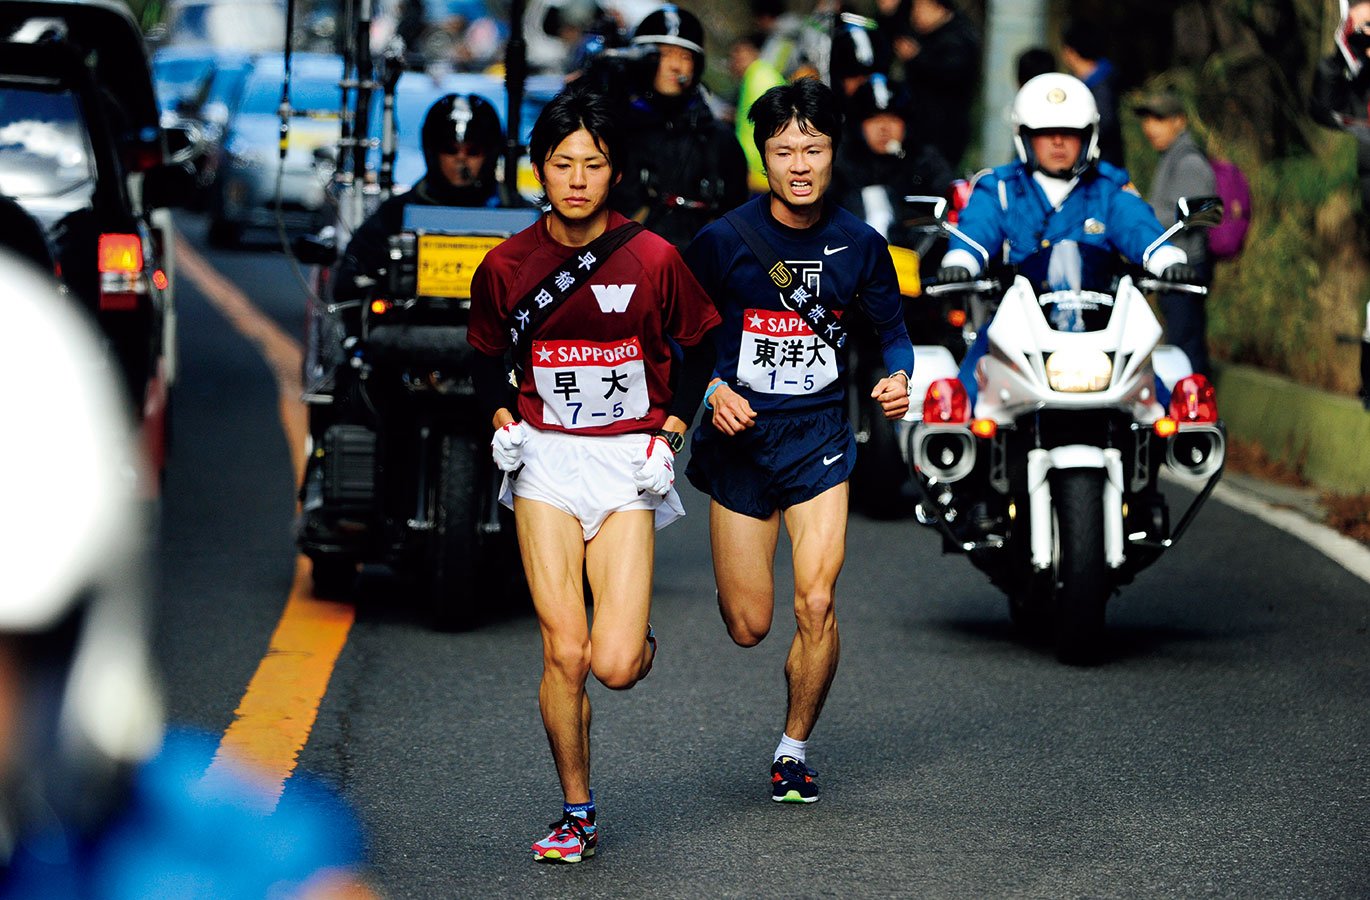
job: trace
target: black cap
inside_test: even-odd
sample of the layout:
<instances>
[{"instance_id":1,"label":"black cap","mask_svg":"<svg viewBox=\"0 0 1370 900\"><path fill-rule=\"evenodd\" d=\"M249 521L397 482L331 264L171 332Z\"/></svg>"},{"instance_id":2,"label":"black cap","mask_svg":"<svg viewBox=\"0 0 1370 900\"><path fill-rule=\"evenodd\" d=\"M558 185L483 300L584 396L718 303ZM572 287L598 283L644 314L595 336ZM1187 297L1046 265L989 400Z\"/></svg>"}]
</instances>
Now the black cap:
<instances>
[{"instance_id":1,"label":"black cap","mask_svg":"<svg viewBox=\"0 0 1370 900\"><path fill-rule=\"evenodd\" d=\"M1143 95L1139 101L1133 104L1133 111L1140 116L1150 116L1158 118L1167 118L1186 114L1185 106L1180 98L1174 93L1167 91L1161 91Z\"/></svg>"}]
</instances>

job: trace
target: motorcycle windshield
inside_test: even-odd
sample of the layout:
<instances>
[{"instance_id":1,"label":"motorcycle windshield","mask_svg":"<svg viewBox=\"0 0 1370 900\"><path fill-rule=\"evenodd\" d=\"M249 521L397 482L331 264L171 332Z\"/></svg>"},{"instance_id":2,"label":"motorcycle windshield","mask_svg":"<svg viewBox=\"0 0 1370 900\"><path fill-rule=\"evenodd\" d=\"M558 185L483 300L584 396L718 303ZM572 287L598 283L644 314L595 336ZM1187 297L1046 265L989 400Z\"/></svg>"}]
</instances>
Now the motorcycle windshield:
<instances>
[{"instance_id":1,"label":"motorcycle windshield","mask_svg":"<svg viewBox=\"0 0 1370 900\"><path fill-rule=\"evenodd\" d=\"M1107 327L1113 308L1119 257L1112 251L1072 241L1061 241L1028 257L1018 268L1018 273L1032 283L1045 317L1054 330L1065 332L1090 332L1102 330Z\"/></svg>"}]
</instances>

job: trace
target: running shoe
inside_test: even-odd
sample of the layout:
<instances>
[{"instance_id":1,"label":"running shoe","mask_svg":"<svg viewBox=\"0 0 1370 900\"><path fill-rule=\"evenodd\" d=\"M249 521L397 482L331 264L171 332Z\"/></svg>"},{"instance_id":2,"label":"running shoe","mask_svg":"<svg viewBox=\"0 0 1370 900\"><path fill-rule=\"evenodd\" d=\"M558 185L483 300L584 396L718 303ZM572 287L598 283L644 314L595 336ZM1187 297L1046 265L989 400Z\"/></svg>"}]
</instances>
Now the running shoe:
<instances>
[{"instance_id":1,"label":"running shoe","mask_svg":"<svg viewBox=\"0 0 1370 900\"><path fill-rule=\"evenodd\" d=\"M560 821L551 823L552 832L532 845L535 860L543 862L576 863L595 854L598 836L595 824L571 813L566 813Z\"/></svg>"},{"instance_id":2,"label":"running shoe","mask_svg":"<svg viewBox=\"0 0 1370 900\"><path fill-rule=\"evenodd\" d=\"M815 778L817 774L804 763L790 756L783 756L774 762L771 771L772 799L777 802L798 803L812 803L818 800L818 790Z\"/></svg>"}]
</instances>

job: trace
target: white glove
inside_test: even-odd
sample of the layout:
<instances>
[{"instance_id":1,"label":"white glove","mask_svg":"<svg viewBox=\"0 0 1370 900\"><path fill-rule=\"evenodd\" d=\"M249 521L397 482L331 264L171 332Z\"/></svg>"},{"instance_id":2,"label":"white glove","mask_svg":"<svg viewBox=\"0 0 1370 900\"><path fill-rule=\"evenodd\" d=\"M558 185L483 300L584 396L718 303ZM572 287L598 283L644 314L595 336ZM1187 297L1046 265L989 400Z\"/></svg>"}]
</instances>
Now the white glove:
<instances>
[{"instance_id":1,"label":"white glove","mask_svg":"<svg viewBox=\"0 0 1370 900\"><path fill-rule=\"evenodd\" d=\"M660 496L665 496L674 484L674 471L673 466L674 454L664 439L654 436L649 443L646 460L643 466L633 473L633 480L640 493L647 492Z\"/></svg>"},{"instance_id":2,"label":"white glove","mask_svg":"<svg viewBox=\"0 0 1370 900\"><path fill-rule=\"evenodd\" d=\"M523 447L526 439L526 433L520 422L510 422L494 432L491 444L494 462L501 471L508 473L515 472L522 464Z\"/></svg>"}]
</instances>

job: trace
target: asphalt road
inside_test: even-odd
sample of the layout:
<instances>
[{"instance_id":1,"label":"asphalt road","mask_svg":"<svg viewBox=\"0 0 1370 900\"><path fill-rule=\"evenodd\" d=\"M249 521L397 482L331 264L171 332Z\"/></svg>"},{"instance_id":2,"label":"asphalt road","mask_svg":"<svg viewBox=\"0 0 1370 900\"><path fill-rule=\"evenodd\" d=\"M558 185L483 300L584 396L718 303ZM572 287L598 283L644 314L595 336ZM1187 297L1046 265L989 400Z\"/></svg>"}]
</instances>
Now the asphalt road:
<instances>
[{"instance_id":1,"label":"asphalt road","mask_svg":"<svg viewBox=\"0 0 1370 900\"><path fill-rule=\"evenodd\" d=\"M394 897L548 896L1363 897L1370 891L1370 587L1303 542L1225 505L1210 502L1181 544L1111 602L1107 659L1095 668L1069 668L1014 634L1002 596L961 558L941 556L937 536L913 523L852 520L837 606L844 648L841 667L809 752L824 792L819 804L799 807L770 802L766 772L783 723L783 661L794 623L782 602L770 638L749 651L730 644L717 614L708 559L705 498L685 485L687 516L659 541L653 617L661 648L652 676L628 693L594 688L594 784L604 831L599 856L578 866L538 866L527 847L560 812L557 784L538 715L539 637L528 609L496 610L488 624L467 634L433 634L409 608L402 588L380 576L365 579L356 616L299 767L336 785L358 812L371 837L375 884ZM175 443L164 490L158 644L174 720L221 735L266 647L294 575L294 484L270 369L184 277L179 285L182 371L174 402ZM292 336L302 334L302 294L282 256L262 247L204 255ZM779 593L789 591L787 547L782 541ZM184 216L182 225L198 244L203 223Z\"/></svg>"}]
</instances>

